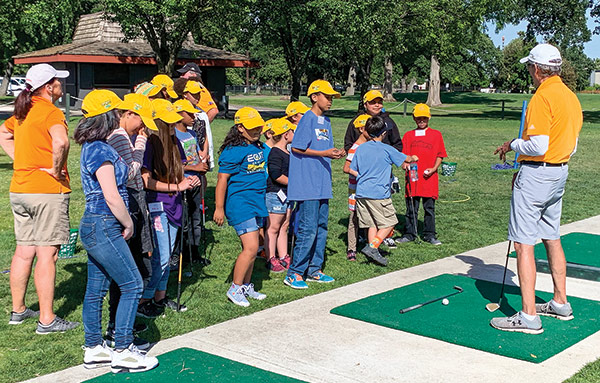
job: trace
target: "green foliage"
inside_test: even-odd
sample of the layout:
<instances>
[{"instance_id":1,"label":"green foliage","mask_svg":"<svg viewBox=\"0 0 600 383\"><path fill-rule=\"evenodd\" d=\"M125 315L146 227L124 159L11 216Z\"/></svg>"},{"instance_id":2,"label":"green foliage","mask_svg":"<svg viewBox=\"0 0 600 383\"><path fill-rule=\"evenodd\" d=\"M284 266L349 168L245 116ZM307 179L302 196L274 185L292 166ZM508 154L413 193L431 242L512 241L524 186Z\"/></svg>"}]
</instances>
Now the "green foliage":
<instances>
[{"instance_id":1,"label":"green foliage","mask_svg":"<svg viewBox=\"0 0 600 383\"><path fill-rule=\"evenodd\" d=\"M525 42L523 33L520 36L507 44L502 52L502 58L497 78L495 82L497 88L505 91L514 92L522 92L528 90L532 84L531 77L528 72L527 67L519 62L520 59L527 56L535 44L534 42Z\"/></svg>"},{"instance_id":2,"label":"green foliage","mask_svg":"<svg viewBox=\"0 0 600 383\"><path fill-rule=\"evenodd\" d=\"M461 48L458 52L443 61L440 73L442 79L442 83L449 83L453 85L461 85L470 89L475 89L481 87L488 87L498 74L497 69L501 59L501 51L495 47L490 38L481 32L478 39Z\"/></svg>"},{"instance_id":3,"label":"green foliage","mask_svg":"<svg viewBox=\"0 0 600 383\"><path fill-rule=\"evenodd\" d=\"M572 69L573 73L573 79L571 82L573 85L572 89L581 90L588 86L591 71L594 70L594 61L585 54L582 46L571 46L566 48L561 49L561 53L564 60ZM565 64L563 64L562 76L564 79L565 71Z\"/></svg>"}]
</instances>

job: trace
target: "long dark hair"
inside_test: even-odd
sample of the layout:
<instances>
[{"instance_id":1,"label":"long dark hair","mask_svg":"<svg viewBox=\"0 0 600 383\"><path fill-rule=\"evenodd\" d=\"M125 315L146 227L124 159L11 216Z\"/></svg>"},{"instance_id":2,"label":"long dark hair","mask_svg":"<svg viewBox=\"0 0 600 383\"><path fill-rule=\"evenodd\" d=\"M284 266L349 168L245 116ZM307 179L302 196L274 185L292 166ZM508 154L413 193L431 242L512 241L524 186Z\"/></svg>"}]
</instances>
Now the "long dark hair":
<instances>
[{"instance_id":1,"label":"long dark hair","mask_svg":"<svg viewBox=\"0 0 600 383\"><path fill-rule=\"evenodd\" d=\"M26 118L32 106L32 96L39 94L45 85L50 84L54 82L56 78L52 78L52 79L34 91L33 92L30 84L26 84L25 89L21 91L15 100L14 114L17 120L21 122Z\"/></svg>"},{"instance_id":2,"label":"long dark hair","mask_svg":"<svg viewBox=\"0 0 600 383\"><path fill-rule=\"evenodd\" d=\"M91 142L101 140L106 140L113 130L119 127L119 116L116 110L112 110L102 114L88 118L84 117L80 120L74 132L74 140L81 145L86 142Z\"/></svg>"},{"instance_id":3,"label":"long dark hair","mask_svg":"<svg viewBox=\"0 0 600 383\"><path fill-rule=\"evenodd\" d=\"M229 146L246 146L247 144L246 140L238 128L237 124L230 129L225 138L219 150L219 153L223 152L224 149Z\"/></svg>"},{"instance_id":4,"label":"long dark hair","mask_svg":"<svg viewBox=\"0 0 600 383\"><path fill-rule=\"evenodd\" d=\"M182 160L179 149L177 145L175 135L171 135L169 125L159 119L155 119L158 131L148 137L148 143L152 145L153 153L153 168L154 178L161 182L177 184L182 181L184 176Z\"/></svg>"}]
</instances>

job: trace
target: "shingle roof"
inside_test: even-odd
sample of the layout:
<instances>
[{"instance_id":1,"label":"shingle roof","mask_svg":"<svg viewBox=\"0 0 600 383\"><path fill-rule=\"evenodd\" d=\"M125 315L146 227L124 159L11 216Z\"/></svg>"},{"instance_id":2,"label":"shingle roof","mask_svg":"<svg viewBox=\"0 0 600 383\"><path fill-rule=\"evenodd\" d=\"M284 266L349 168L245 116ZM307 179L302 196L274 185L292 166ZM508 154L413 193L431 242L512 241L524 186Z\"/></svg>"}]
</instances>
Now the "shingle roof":
<instances>
[{"instance_id":1,"label":"shingle roof","mask_svg":"<svg viewBox=\"0 0 600 383\"><path fill-rule=\"evenodd\" d=\"M71 43L17 55L12 58L19 60L43 56L65 55L110 56L137 58L153 58L155 55L149 43L140 38L124 42L125 37L118 23L107 20L102 12L81 16L77 26ZM243 61L250 64L251 59L247 56L194 43L191 33L185 42L178 56L178 60L219 60L225 66L231 66L225 62L238 61Z\"/></svg>"}]
</instances>

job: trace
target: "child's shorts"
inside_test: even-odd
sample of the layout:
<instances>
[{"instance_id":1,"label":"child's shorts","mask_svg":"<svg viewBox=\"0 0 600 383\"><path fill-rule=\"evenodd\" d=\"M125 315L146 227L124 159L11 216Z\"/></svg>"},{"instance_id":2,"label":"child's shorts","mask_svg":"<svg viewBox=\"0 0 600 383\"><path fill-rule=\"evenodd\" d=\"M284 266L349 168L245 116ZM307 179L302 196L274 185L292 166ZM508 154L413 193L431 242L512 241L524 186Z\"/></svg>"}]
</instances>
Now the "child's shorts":
<instances>
[{"instance_id":1,"label":"child's shorts","mask_svg":"<svg viewBox=\"0 0 600 383\"><path fill-rule=\"evenodd\" d=\"M277 214L286 214L287 210L291 208L289 199L282 203L280 199L275 192L270 192L266 194L265 200L268 213Z\"/></svg>"},{"instance_id":2,"label":"child's shorts","mask_svg":"<svg viewBox=\"0 0 600 383\"><path fill-rule=\"evenodd\" d=\"M240 236L246 233L257 231L264 226L265 217L254 217L252 218L233 226L238 236Z\"/></svg>"},{"instance_id":3,"label":"child's shorts","mask_svg":"<svg viewBox=\"0 0 600 383\"><path fill-rule=\"evenodd\" d=\"M391 227L395 226L398 222L395 209L391 198L378 200L372 199L358 198L356 204L356 210L358 218L359 228L368 228L372 227L383 228Z\"/></svg>"}]
</instances>

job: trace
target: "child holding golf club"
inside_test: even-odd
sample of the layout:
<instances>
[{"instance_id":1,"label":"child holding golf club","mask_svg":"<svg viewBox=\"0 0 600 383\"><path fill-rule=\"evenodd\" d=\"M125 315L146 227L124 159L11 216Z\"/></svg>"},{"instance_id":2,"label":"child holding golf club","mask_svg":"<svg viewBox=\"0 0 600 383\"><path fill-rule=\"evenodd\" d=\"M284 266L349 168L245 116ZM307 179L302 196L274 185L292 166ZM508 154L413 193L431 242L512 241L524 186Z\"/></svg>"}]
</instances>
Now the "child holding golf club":
<instances>
[{"instance_id":1,"label":"child holding golf club","mask_svg":"<svg viewBox=\"0 0 600 383\"><path fill-rule=\"evenodd\" d=\"M264 221L268 214L265 203L266 180L265 171L266 164L262 144L259 140L265 122L255 109L248 107L243 107L237 111L234 117L235 124L228 133L220 149L219 170L215 194L215 209L213 220L219 226L223 225L225 215L229 224L234 228L241 241L242 250L237 259L234 267L232 284L226 295L229 300L235 304L247 308L250 304L247 298L262 300L267 296L254 290L254 285L250 282L254 264L259 245L259 229L264 226Z\"/></svg>"},{"instance_id":2,"label":"child holding golf club","mask_svg":"<svg viewBox=\"0 0 600 383\"><path fill-rule=\"evenodd\" d=\"M287 147L292 141L294 135L295 125L283 118L273 121L271 126L272 138L275 142L268 159L268 172L266 202L266 206L269 213L267 224L265 243L269 269L273 272L282 272L288 268L291 261L288 251L288 231L292 207L287 197L287 191L289 160L290 155Z\"/></svg>"},{"instance_id":3,"label":"child holding golf club","mask_svg":"<svg viewBox=\"0 0 600 383\"><path fill-rule=\"evenodd\" d=\"M367 141L367 140L362 133L367 121L371 116L364 113L356 118L353 123L354 127L361 133L356 141L348 151L345 164L343 169L344 173L349 174L348 189L348 206L350 214L349 219L347 237L348 241L347 250L347 260L352 261L356 261L356 254L358 233L359 229L358 224L358 217L356 213L356 177L350 173L350 165L358 146Z\"/></svg>"},{"instance_id":4,"label":"child holding golf club","mask_svg":"<svg viewBox=\"0 0 600 383\"><path fill-rule=\"evenodd\" d=\"M408 131L403 138L403 153L407 155L416 155L419 159L419 163L416 180L411 180L407 173L405 201L406 201L406 209L405 234L400 238L396 239L396 243L407 243L417 239L417 220L419 204L422 200L424 211L424 223L423 240L434 245L443 244L437 238L435 227L435 202L439 195L438 176L437 172L443 158L447 156L442 135L440 131L430 128L428 124L431 117L430 108L423 103L414 105L413 118L417 126L414 130Z\"/></svg>"},{"instance_id":5,"label":"child holding golf club","mask_svg":"<svg viewBox=\"0 0 600 383\"><path fill-rule=\"evenodd\" d=\"M368 229L368 243L361 251L367 258L383 266L387 266L388 260L380 254L378 249L398 221L391 197L391 164L407 168L409 163L417 161L417 156L405 155L393 147L382 142L389 128L381 116L373 116L367 120L365 125L361 132L366 141L357 148L351 163L349 173L356 177L356 209L359 227Z\"/></svg>"}]
</instances>

